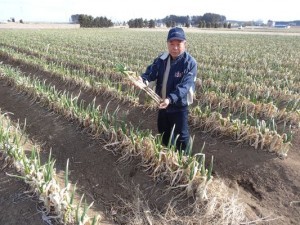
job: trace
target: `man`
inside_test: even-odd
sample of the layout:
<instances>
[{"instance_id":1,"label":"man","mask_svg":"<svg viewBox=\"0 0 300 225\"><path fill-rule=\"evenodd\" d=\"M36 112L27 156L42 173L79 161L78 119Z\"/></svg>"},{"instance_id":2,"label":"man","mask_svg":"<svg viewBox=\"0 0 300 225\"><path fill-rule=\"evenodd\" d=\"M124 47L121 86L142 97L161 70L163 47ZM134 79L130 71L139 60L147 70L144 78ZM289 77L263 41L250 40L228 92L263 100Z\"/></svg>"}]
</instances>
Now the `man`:
<instances>
[{"instance_id":1,"label":"man","mask_svg":"<svg viewBox=\"0 0 300 225\"><path fill-rule=\"evenodd\" d=\"M168 52L164 53L155 59L153 63L147 67L146 72L141 75L144 83L147 84L152 81L156 81L156 93L163 99L159 106L158 119L157 124L159 133L163 135L163 142L166 146L171 138L173 145L176 139L176 146L178 150L186 150L190 138L188 124L188 105L192 103L193 99L193 93L195 89L195 83L197 72L197 64L194 58L190 54L186 52L186 36L184 30L178 27L175 27L169 30L167 38L167 44ZM173 128L174 127L173 135L171 136Z\"/></svg>"}]
</instances>

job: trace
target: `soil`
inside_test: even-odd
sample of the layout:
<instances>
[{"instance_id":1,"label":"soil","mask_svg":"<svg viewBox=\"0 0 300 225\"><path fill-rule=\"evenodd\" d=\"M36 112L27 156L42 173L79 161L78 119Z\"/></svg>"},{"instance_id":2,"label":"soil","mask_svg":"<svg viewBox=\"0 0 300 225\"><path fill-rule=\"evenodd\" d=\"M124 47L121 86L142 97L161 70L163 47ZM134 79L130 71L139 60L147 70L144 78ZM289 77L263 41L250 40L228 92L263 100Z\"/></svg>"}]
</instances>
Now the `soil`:
<instances>
[{"instance_id":1,"label":"soil","mask_svg":"<svg viewBox=\"0 0 300 225\"><path fill-rule=\"evenodd\" d=\"M103 218L100 224L126 224L126 218L112 216L112 212L122 203L120 199L133 202L139 194L148 203L150 208L163 212L172 197L176 196L177 192L165 192L168 186L164 182L154 181L144 169L140 166L138 156L124 162L119 160L120 156L108 151L101 140L96 140L89 134L80 128L76 122L68 120L50 111L41 105L31 100L26 94L18 92L0 79L0 107L3 112L12 112L11 118L15 121L26 121L27 127L26 131L30 138L43 145L43 154L48 155L51 149L53 156L56 160L56 166L57 174L65 170L66 161L70 158L70 180L73 184L77 183L78 193L84 193L89 201L94 201L93 211L101 214ZM205 141L205 152L209 159L212 154L215 160L213 172L215 178L222 179L233 192L239 193L240 202L244 202L250 209L249 213L261 217L265 217L271 221L263 224L281 225L290 224L300 224L300 206L290 202L300 201L300 179L299 175L300 167L300 131L295 132L292 147L286 159L280 159L274 154L261 150L257 150L247 145L238 145L229 139L216 137L191 128L191 134L195 135L194 152L199 151ZM0 190L1 194L0 203L0 224L44 224L41 216L36 209L37 204L34 200L26 197L16 201L15 196L22 196L27 186L20 181L6 176L5 172L12 173L10 168L6 168L0 175ZM119 114L127 113L127 121L143 129L149 129L156 133L156 111L133 106L127 103L120 102L107 95L98 94L96 102L104 108L110 100L109 110L114 111L118 105L120 109ZM55 85L57 89L67 90L75 95L81 91L81 98L90 103L96 95L71 84L65 84L50 74L6 60L5 62L19 68L27 75L40 77Z\"/></svg>"},{"instance_id":2,"label":"soil","mask_svg":"<svg viewBox=\"0 0 300 225\"><path fill-rule=\"evenodd\" d=\"M27 225L29 224L34 225L43 225L42 215L38 208L38 203L35 197L30 193L28 193L29 187L21 180L16 179L9 176L6 174L16 174L15 168L10 168L6 167L6 168L0 171L0 224L7 225L16 225L14 224ZM5 165L4 161L3 156L0 152L0 170Z\"/></svg>"}]
</instances>

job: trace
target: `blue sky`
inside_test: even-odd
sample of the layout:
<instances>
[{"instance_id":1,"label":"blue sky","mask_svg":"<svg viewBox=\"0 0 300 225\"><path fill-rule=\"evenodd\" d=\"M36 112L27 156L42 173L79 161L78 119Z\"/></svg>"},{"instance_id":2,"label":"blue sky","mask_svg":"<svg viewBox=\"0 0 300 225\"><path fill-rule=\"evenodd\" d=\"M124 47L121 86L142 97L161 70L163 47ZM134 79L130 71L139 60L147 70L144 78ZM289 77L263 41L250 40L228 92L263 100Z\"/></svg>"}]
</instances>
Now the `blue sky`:
<instances>
[{"instance_id":1,"label":"blue sky","mask_svg":"<svg viewBox=\"0 0 300 225\"><path fill-rule=\"evenodd\" d=\"M99 16L104 16L113 21L127 21L133 18L153 19L164 18L165 16L172 15L184 16L201 15L208 12L215 13L226 16L227 19L234 20L246 20L251 21L262 20L266 23L268 19L275 20L300 20L300 15L297 0L274 1L276 0L253 0L249 1L243 0L206 0L204 1L198 0L142 0L55 0L0 0L0 21L5 21L13 16L17 21L21 19L25 21L60 22L68 22L71 14L88 14L94 17Z\"/></svg>"}]
</instances>

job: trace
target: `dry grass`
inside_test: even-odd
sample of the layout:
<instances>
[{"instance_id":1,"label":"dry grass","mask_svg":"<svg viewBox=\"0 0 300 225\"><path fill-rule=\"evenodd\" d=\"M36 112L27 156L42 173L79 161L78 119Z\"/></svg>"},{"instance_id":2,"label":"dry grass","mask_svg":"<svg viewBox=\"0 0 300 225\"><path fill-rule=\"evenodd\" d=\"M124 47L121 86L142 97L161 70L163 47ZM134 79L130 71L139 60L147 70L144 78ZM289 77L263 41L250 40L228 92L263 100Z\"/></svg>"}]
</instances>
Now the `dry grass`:
<instances>
[{"instance_id":1,"label":"dry grass","mask_svg":"<svg viewBox=\"0 0 300 225\"><path fill-rule=\"evenodd\" d=\"M171 199L162 213L157 210L150 210L149 206L142 196L141 191L137 188L135 191L135 199L133 202L129 202L119 197L120 203L119 207L114 209L114 216L117 223L124 223L132 225L139 225L144 224L153 225L151 224L160 225L184 225L223 224L252 224L246 216L244 204L239 202L237 194L230 194L228 189L222 181L218 180L214 180L209 189L208 194L208 201L203 202L195 200L193 204L189 204L186 208L178 210L179 199ZM262 221L258 217L256 221Z\"/></svg>"},{"instance_id":2,"label":"dry grass","mask_svg":"<svg viewBox=\"0 0 300 225\"><path fill-rule=\"evenodd\" d=\"M156 210L158 209L151 210L144 197L138 187L134 191L135 199L131 202L117 196L119 203L117 207L112 209L111 213L118 224L135 225L214 225L238 225L271 224L271 222L280 218L265 217L263 218L256 216L249 217L247 206L239 201L238 193L230 193L228 187L220 180L214 180L210 187L208 194L208 200L204 202L195 200L193 204L189 204L185 209L178 207L182 199L177 198L170 200L163 212Z\"/></svg>"}]
</instances>

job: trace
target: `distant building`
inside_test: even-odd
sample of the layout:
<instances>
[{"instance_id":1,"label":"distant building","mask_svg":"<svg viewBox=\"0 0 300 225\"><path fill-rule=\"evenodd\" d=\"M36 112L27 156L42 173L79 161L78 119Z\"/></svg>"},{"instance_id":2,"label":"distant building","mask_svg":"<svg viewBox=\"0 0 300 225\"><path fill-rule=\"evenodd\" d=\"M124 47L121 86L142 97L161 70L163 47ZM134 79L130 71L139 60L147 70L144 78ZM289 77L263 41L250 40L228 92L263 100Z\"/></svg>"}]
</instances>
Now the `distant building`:
<instances>
[{"instance_id":1,"label":"distant building","mask_svg":"<svg viewBox=\"0 0 300 225\"><path fill-rule=\"evenodd\" d=\"M276 28L290 28L290 26L288 25L283 25L279 24L274 26Z\"/></svg>"},{"instance_id":2,"label":"distant building","mask_svg":"<svg viewBox=\"0 0 300 225\"><path fill-rule=\"evenodd\" d=\"M295 26L298 25L294 22L286 21L274 21L270 20L267 22L267 26L269 27L280 28L290 28L291 26Z\"/></svg>"},{"instance_id":3,"label":"distant building","mask_svg":"<svg viewBox=\"0 0 300 225\"><path fill-rule=\"evenodd\" d=\"M268 20L267 25L269 27L274 27L276 22L271 20Z\"/></svg>"},{"instance_id":4,"label":"distant building","mask_svg":"<svg viewBox=\"0 0 300 225\"><path fill-rule=\"evenodd\" d=\"M275 22L275 23L274 27L277 28L290 28L290 22Z\"/></svg>"}]
</instances>

